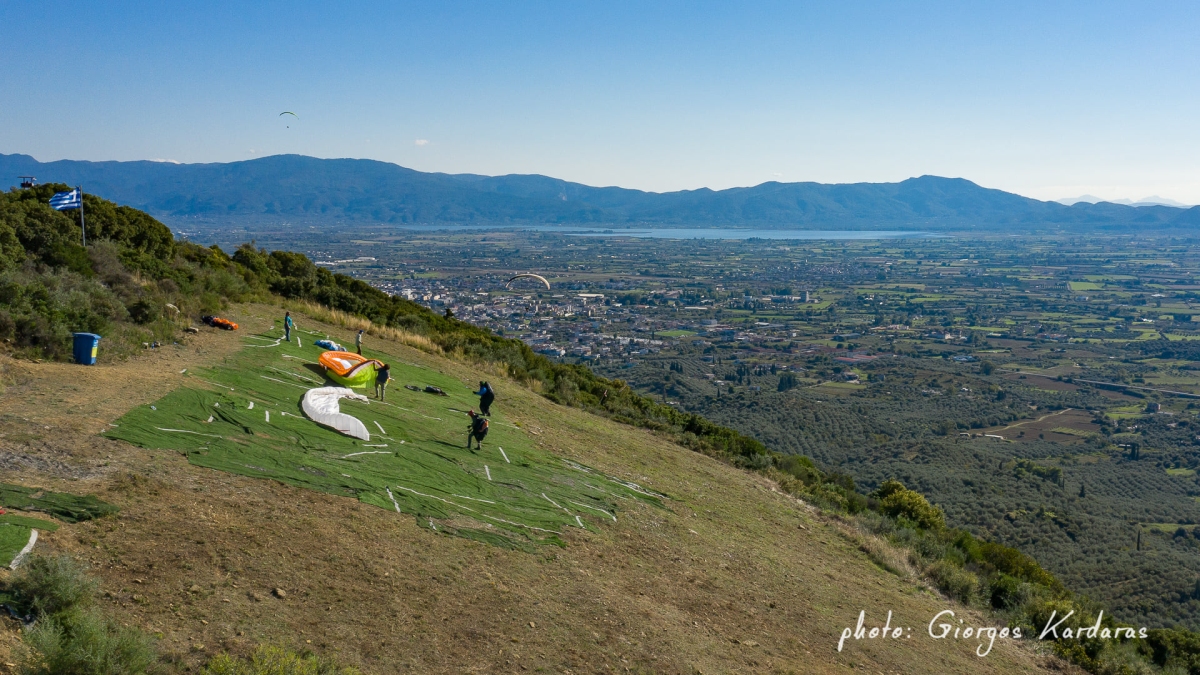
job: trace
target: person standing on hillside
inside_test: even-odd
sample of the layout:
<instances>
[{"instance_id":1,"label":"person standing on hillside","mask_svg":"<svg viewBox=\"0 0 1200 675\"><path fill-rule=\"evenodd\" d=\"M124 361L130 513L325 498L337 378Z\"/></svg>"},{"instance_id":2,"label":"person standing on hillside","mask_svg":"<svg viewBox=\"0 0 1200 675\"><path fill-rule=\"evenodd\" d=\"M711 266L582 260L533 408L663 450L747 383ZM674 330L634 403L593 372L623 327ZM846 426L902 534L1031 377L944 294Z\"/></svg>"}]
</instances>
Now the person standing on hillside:
<instances>
[{"instance_id":1,"label":"person standing on hillside","mask_svg":"<svg viewBox=\"0 0 1200 675\"><path fill-rule=\"evenodd\" d=\"M482 449L482 441L486 436L488 432L489 422L482 414L476 414L473 410L468 412L471 422L469 427L467 448L470 449L471 438L475 438L477 449Z\"/></svg>"},{"instance_id":2,"label":"person standing on hillside","mask_svg":"<svg viewBox=\"0 0 1200 675\"><path fill-rule=\"evenodd\" d=\"M485 381L481 381L479 391L475 392L475 395L480 396L480 410L482 415L486 416L490 416L490 405L495 401L495 395L489 383Z\"/></svg>"},{"instance_id":3,"label":"person standing on hillside","mask_svg":"<svg viewBox=\"0 0 1200 675\"><path fill-rule=\"evenodd\" d=\"M390 365L383 363L378 367L376 373L375 390L379 400L384 400L387 383L390 379Z\"/></svg>"},{"instance_id":4,"label":"person standing on hillside","mask_svg":"<svg viewBox=\"0 0 1200 675\"><path fill-rule=\"evenodd\" d=\"M356 349L357 354L362 355L362 345L364 330L360 329L357 334L355 339Z\"/></svg>"},{"instance_id":5,"label":"person standing on hillside","mask_svg":"<svg viewBox=\"0 0 1200 675\"><path fill-rule=\"evenodd\" d=\"M285 331L285 341L290 342L290 334L291 330L294 326L294 323L290 315L290 311L285 313L284 327Z\"/></svg>"}]
</instances>

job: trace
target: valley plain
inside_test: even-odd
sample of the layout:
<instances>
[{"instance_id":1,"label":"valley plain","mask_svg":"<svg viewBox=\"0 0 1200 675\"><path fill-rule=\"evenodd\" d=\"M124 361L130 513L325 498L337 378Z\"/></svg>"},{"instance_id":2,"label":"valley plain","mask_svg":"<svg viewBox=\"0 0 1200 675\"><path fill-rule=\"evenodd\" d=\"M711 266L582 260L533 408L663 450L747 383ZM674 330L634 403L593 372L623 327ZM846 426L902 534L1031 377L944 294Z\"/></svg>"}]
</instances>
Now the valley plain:
<instances>
[{"instance_id":1,"label":"valley plain","mask_svg":"<svg viewBox=\"0 0 1200 675\"><path fill-rule=\"evenodd\" d=\"M1194 628L1200 620L1200 496L1199 469L1200 337L1200 248L1194 240L1167 237L907 238L871 241L648 239L595 231L586 236L527 231L421 232L354 230L316 241L294 233L287 242L324 265L507 336L518 337L552 358L586 364L605 376L623 379L654 398L736 428L775 449L810 456L824 469L845 473L866 493L891 477L916 487L945 509L952 524L1020 548L1061 577L1069 587L1109 606L1125 620ZM505 284L517 272L536 272L550 279L551 290L523 281Z\"/></svg>"}]
</instances>

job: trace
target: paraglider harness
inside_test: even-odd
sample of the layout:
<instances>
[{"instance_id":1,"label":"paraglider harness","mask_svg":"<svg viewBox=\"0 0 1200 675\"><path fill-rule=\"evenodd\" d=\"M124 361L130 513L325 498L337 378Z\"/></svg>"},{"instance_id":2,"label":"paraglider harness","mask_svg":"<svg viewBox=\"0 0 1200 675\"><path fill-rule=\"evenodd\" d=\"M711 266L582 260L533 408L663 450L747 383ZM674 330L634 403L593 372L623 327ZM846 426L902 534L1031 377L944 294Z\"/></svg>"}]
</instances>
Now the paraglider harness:
<instances>
[{"instance_id":1,"label":"paraglider harness","mask_svg":"<svg viewBox=\"0 0 1200 675\"><path fill-rule=\"evenodd\" d=\"M489 423L487 419L481 415L476 414L473 410L467 413L471 418L471 422L469 430L468 442L467 446L470 447L471 438L475 439L478 447L481 447L481 443L488 433Z\"/></svg>"}]
</instances>

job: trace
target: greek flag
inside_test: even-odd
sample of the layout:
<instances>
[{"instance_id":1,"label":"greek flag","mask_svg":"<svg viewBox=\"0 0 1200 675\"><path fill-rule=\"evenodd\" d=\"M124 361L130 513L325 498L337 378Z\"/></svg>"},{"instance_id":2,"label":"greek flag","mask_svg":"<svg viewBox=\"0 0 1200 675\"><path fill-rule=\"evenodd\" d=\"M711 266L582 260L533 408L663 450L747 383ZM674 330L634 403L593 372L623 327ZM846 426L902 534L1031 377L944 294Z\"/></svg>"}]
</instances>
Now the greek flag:
<instances>
[{"instance_id":1,"label":"greek flag","mask_svg":"<svg viewBox=\"0 0 1200 675\"><path fill-rule=\"evenodd\" d=\"M82 205L82 198L80 190L77 188L68 192L63 192L57 193L50 199L49 204L52 208L60 211L64 210L79 209Z\"/></svg>"}]
</instances>

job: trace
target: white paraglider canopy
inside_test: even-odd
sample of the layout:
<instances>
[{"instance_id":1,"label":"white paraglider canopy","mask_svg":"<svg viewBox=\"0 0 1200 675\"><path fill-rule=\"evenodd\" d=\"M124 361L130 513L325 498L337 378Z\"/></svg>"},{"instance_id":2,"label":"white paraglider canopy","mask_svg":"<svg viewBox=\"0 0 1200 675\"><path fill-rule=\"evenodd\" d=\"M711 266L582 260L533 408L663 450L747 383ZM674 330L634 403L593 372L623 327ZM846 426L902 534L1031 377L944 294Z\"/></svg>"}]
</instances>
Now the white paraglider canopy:
<instances>
[{"instance_id":1,"label":"white paraglider canopy","mask_svg":"<svg viewBox=\"0 0 1200 675\"><path fill-rule=\"evenodd\" d=\"M539 281L543 284L548 291L551 287L549 282L541 275L530 273L521 273L523 274L518 274L509 279L506 283L506 288L515 280L523 278L531 278Z\"/></svg>"},{"instance_id":2,"label":"white paraglider canopy","mask_svg":"<svg viewBox=\"0 0 1200 675\"><path fill-rule=\"evenodd\" d=\"M342 398L368 402L368 398L345 387L322 387L308 390L304 396L302 403L302 408L305 414L316 423L329 427L341 433L366 441L370 441L370 433L360 420L350 415L341 412L338 401Z\"/></svg>"}]
</instances>

